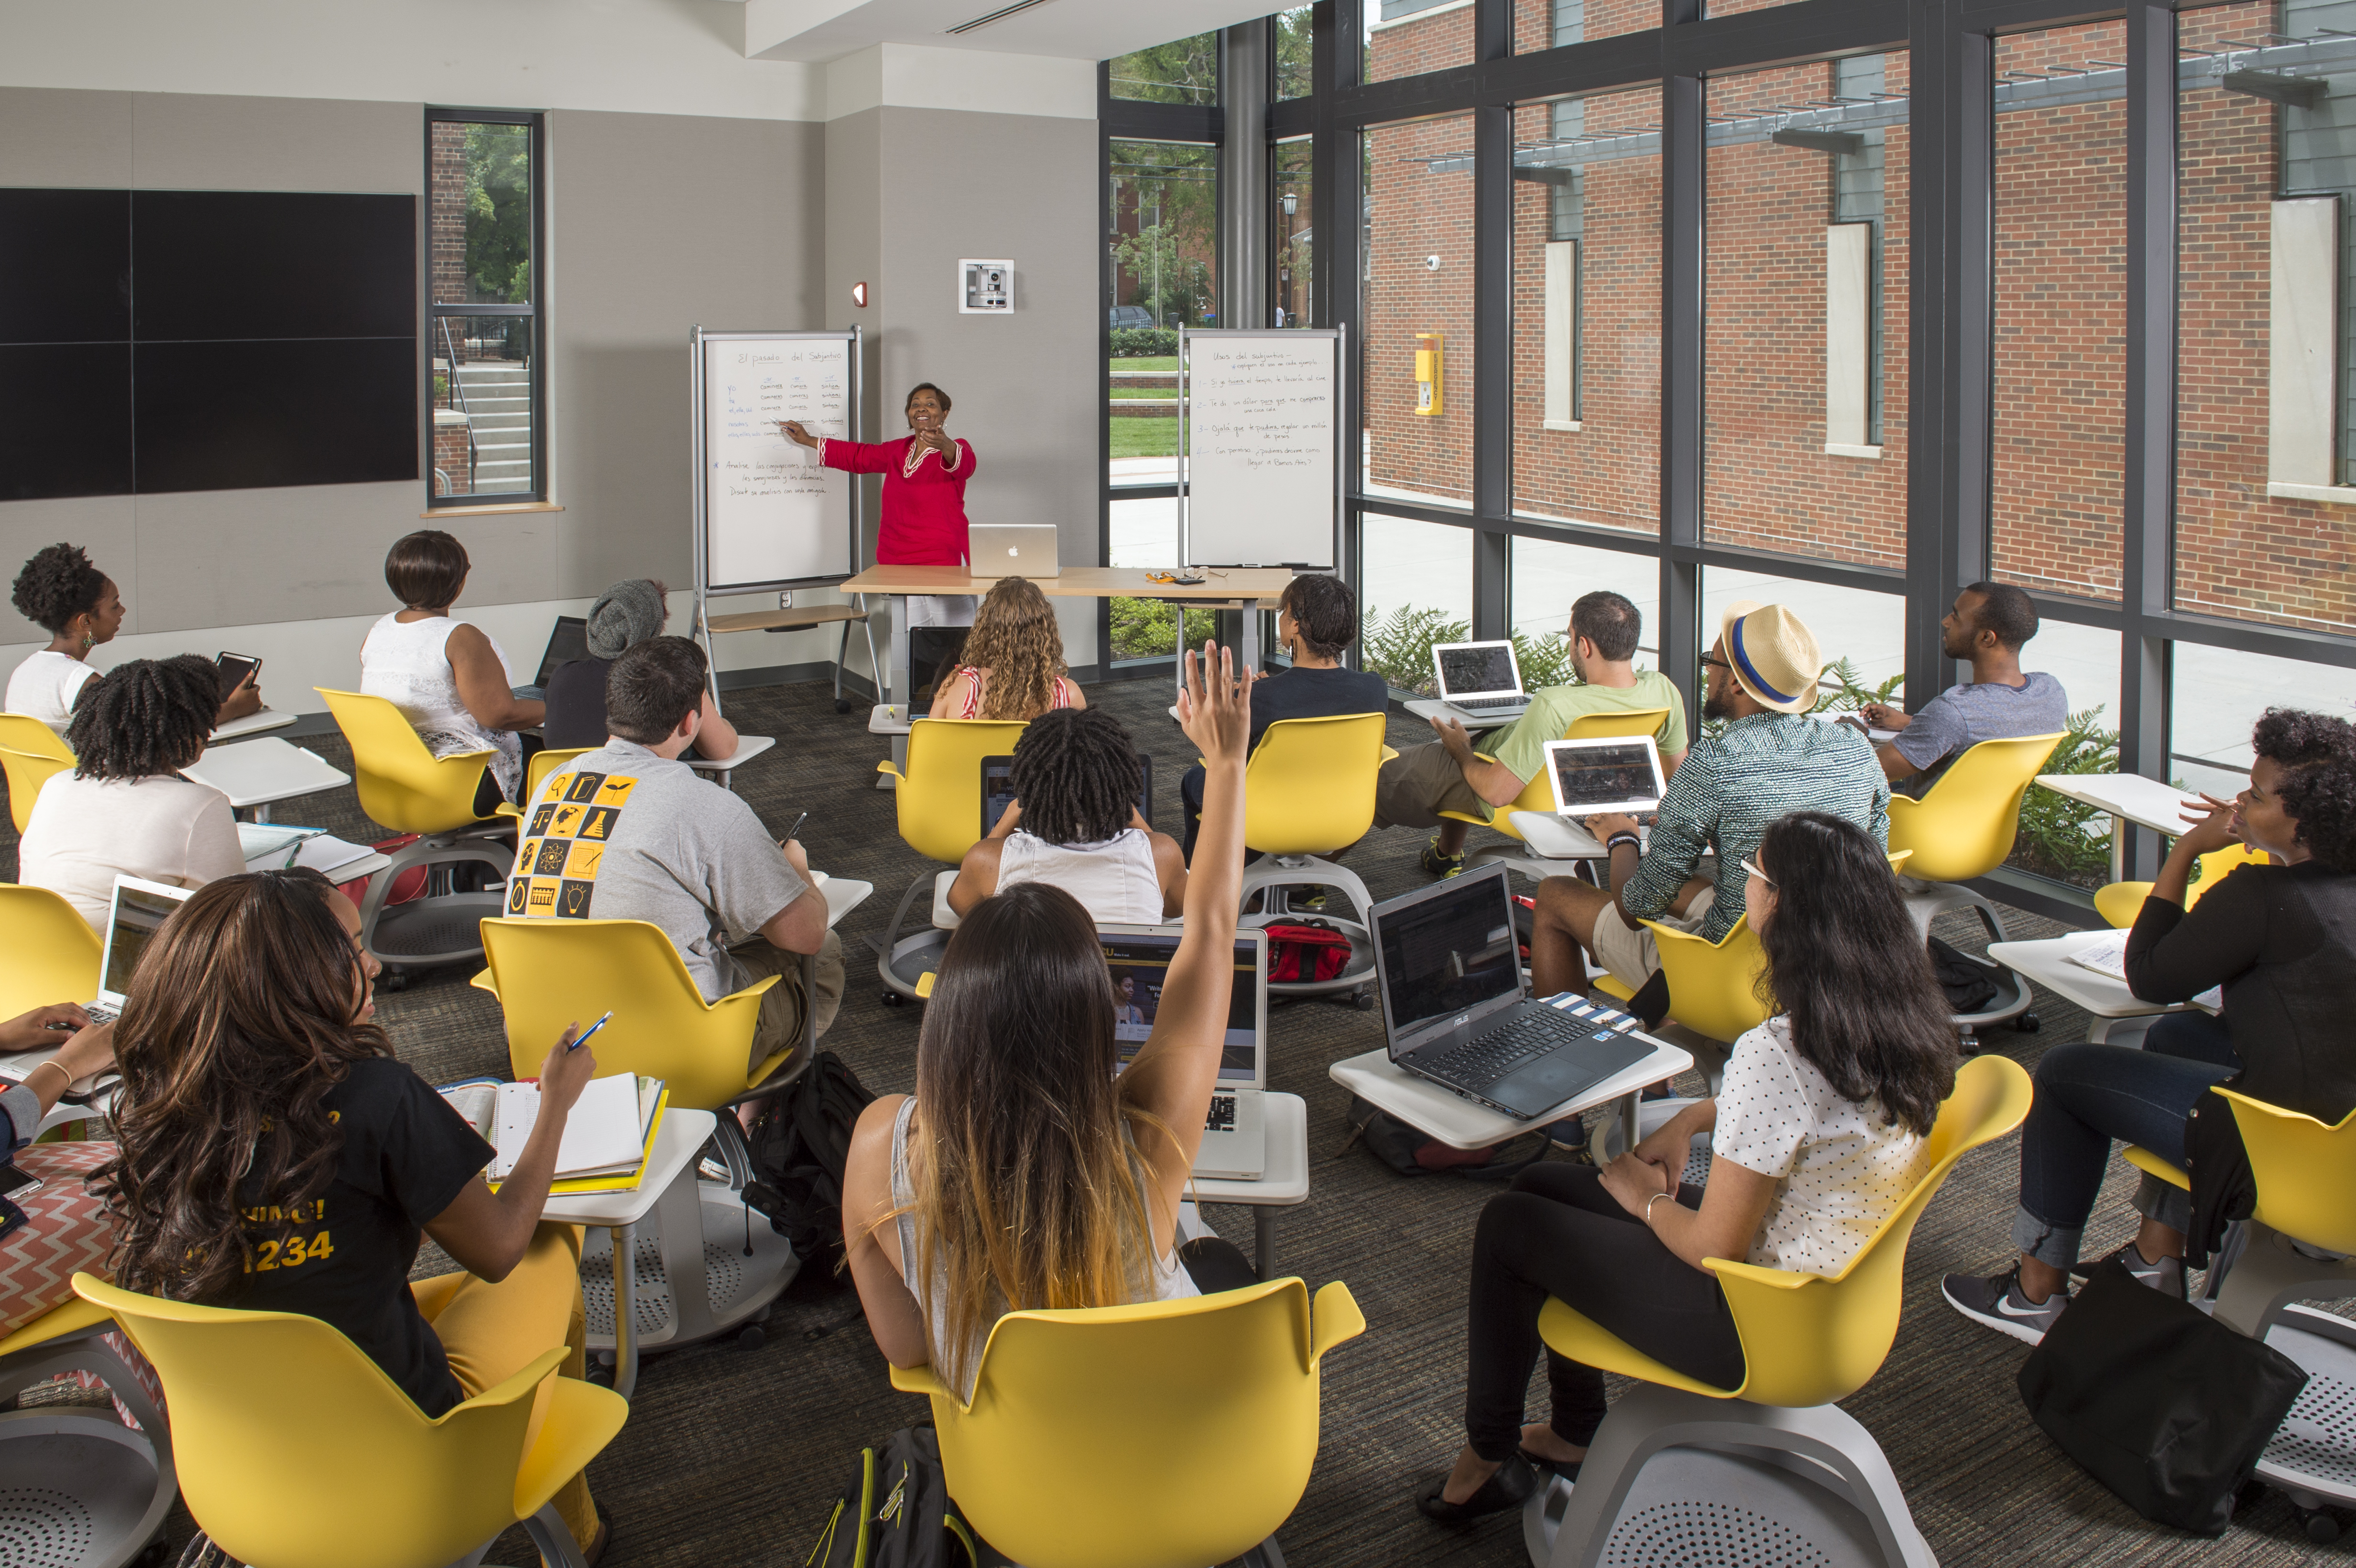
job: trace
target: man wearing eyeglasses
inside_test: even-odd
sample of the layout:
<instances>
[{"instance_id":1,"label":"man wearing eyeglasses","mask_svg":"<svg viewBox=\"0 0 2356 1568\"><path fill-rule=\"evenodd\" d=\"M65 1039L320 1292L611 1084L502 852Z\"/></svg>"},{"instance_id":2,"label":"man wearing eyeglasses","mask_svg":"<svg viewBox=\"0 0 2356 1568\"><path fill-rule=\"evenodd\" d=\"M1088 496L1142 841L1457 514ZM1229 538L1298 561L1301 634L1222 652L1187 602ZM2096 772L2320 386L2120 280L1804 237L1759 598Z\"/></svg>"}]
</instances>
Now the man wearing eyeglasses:
<instances>
[{"instance_id":1,"label":"man wearing eyeglasses","mask_svg":"<svg viewBox=\"0 0 2356 1568\"><path fill-rule=\"evenodd\" d=\"M1813 635L1788 607L1745 603L1730 606L1705 666L1704 719L1727 721L1720 734L1698 740L1670 780L1646 848L1632 817L1613 815L1590 818L1584 826L1608 848L1608 890L1568 876L1548 878L1539 888L1530 953L1537 995L1584 988L1583 952L1633 992L1660 968L1655 936L1640 923L1648 919L1719 943L1745 913L1746 860L1770 823L1794 810L1817 810L1853 820L1887 845L1890 787L1869 741L1856 730L1811 719L1824 661Z\"/></svg>"}]
</instances>

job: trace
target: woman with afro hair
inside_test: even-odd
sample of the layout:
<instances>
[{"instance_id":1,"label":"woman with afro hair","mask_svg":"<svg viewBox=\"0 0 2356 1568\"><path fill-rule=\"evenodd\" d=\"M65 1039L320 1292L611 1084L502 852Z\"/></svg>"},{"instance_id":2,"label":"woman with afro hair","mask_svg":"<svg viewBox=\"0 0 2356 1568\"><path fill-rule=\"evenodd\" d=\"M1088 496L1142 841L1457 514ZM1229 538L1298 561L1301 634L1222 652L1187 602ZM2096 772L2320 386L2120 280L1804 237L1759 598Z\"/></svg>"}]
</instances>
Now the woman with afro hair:
<instances>
[{"instance_id":1,"label":"woman with afro hair","mask_svg":"<svg viewBox=\"0 0 2356 1568\"><path fill-rule=\"evenodd\" d=\"M127 613L116 583L92 564L81 548L61 542L42 549L28 560L14 582L12 601L18 612L50 634L50 643L19 666L8 680L5 710L37 717L62 737L67 731L77 697L98 672L86 661L91 649L113 639ZM215 725L258 711L262 701L251 676L235 689L217 700Z\"/></svg>"},{"instance_id":2,"label":"woman with afro hair","mask_svg":"<svg viewBox=\"0 0 2356 1568\"><path fill-rule=\"evenodd\" d=\"M1947 1299L1967 1317L2035 1344L2067 1305L2066 1283L2115 1140L2141 1146L2193 1175L2190 1194L2147 1175L2134 1201L2143 1219L2137 1236L2114 1254L2142 1282L2182 1296L2187 1266L2202 1266L2228 1221L2249 1216L2255 1193L2233 1115L2214 1085L2336 1125L2356 1106L2356 728L2330 715L2270 708L2254 728L2250 786L2230 802L2205 795L2206 813L2190 813L2128 936L2124 963L2128 987L2143 1001L2179 1004L2222 987L2220 1016L2194 1010L2161 1017L2138 1047L2077 1043L2050 1050L2036 1069L2036 1099L2023 1132L2019 1205L2013 1230L2020 1261L1997 1276L1948 1275ZM2196 859L2238 842L2270 858L2239 865L2187 910L2186 892Z\"/></svg>"},{"instance_id":3,"label":"woman with afro hair","mask_svg":"<svg viewBox=\"0 0 2356 1568\"><path fill-rule=\"evenodd\" d=\"M67 738L78 759L74 770L52 774L37 795L19 845L19 882L49 889L68 900L95 929L103 929L117 873L192 889L246 869L229 797L179 773L202 754L216 720L218 680L214 665L196 655L128 662L90 683L78 699Z\"/></svg>"}]
</instances>

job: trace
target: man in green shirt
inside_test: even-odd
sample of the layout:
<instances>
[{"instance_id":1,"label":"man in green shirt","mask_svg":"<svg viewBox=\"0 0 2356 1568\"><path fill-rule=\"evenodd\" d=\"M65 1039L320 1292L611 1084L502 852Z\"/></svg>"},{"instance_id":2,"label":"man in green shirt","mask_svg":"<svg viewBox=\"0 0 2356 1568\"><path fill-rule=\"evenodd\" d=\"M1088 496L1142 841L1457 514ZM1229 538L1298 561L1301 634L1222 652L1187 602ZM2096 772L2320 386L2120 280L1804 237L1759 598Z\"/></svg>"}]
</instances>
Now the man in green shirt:
<instances>
[{"instance_id":1,"label":"man in green shirt","mask_svg":"<svg viewBox=\"0 0 2356 1568\"><path fill-rule=\"evenodd\" d=\"M1576 601L1569 631L1571 662L1582 683L1540 688L1521 719L1489 736L1479 752L1463 726L1452 718L1430 720L1440 741L1407 751L1384 764L1378 776L1375 827L1414 826L1438 829L1422 852L1421 867L1432 876L1454 876L1463 869L1463 844L1471 823L1440 816L1451 810L1486 823L1499 807L1513 802L1544 766L1546 744L1564 739L1575 720L1596 714L1665 708L1667 715L1655 732L1665 775L1676 769L1688 745L1682 696L1667 678L1656 671L1637 672L1633 663L1641 630L1641 615L1630 600L1613 592L1594 592Z\"/></svg>"}]
</instances>

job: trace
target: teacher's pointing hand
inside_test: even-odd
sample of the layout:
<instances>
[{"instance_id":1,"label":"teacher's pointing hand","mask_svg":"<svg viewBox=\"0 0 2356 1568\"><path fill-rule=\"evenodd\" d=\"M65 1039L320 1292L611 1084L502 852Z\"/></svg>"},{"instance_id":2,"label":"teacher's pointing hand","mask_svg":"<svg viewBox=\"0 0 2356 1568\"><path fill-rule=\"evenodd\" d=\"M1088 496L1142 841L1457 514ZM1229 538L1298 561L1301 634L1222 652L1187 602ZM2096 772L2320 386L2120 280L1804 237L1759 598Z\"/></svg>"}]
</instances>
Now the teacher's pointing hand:
<instances>
[{"instance_id":1,"label":"teacher's pointing hand","mask_svg":"<svg viewBox=\"0 0 2356 1568\"><path fill-rule=\"evenodd\" d=\"M780 421L781 432L789 439L805 447L817 448L821 444L819 439L810 434L799 421Z\"/></svg>"},{"instance_id":2,"label":"teacher's pointing hand","mask_svg":"<svg viewBox=\"0 0 2356 1568\"><path fill-rule=\"evenodd\" d=\"M920 444L947 456L954 452L954 442L936 425L918 430L916 433Z\"/></svg>"}]
</instances>

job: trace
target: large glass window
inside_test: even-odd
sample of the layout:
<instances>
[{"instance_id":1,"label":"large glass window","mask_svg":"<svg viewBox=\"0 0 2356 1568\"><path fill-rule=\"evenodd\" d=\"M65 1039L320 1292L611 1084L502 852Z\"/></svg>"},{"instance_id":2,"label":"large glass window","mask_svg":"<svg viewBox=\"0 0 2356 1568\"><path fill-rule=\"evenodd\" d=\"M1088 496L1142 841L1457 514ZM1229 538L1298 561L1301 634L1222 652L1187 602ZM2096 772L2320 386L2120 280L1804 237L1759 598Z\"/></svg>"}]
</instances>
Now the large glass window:
<instances>
[{"instance_id":1,"label":"large glass window","mask_svg":"<svg viewBox=\"0 0 2356 1568\"><path fill-rule=\"evenodd\" d=\"M1216 237L1217 153L1212 145L1118 141L1112 144L1110 199L1114 281L1107 399L1110 419L1110 482L1116 485L1175 484L1178 432L1177 329L1215 325L1217 305Z\"/></svg>"},{"instance_id":2,"label":"large glass window","mask_svg":"<svg viewBox=\"0 0 2356 1568\"><path fill-rule=\"evenodd\" d=\"M1566 649L1571 610L1579 598L1596 590L1617 592L1635 604L1644 620L1636 662L1640 668L1659 668L1658 631L1659 570L1650 556L1515 536L1511 542L1511 630L1520 641L1525 688L1568 682L1570 678Z\"/></svg>"},{"instance_id":3,"label":"large glass window","mask_svg":"<svg viewBox=\"0 0 2356 1568\"><path fill-rule=\"evenodd\" d=\"M1907 293L1907 56L1901 52L1715 78L1708 85L1705 537L1720 543L1903 570L1906 529L1905 403Z\"/></svg>"},{"instance_id":4,"label":"large glass window","mask_svg":"<svg viewBox=\"0 0 2356 1568\"><path fill-rule=\"evenodd\" d=\"M1315 239L1312 228L1313 165L1312 142L1305 138L1280 144L1274 149L1274 208L1271 229L1272 317L1275 325L1306 327L1314 323L1319 304L1312 293L1312 265Z\"/></svg>"},{"instance_id":5,"label":"large glass window","mask_svg":"<svg viewBox=\"0 0 2356 1568\"><path fill-rule=\"evenodd\" d=\"M1364 80L1371 83L1470 63L1474 58L1474 0L1363 0L1366 28Z\"/></svg>"},{"instance_id":6,"label":"large glass window","mask_svg":"<svg viewBox=\"0 0 2356 1568\"><path fill-rule=\"evenodd\" d=\"M1905 603L1901 596L1786 578L1728 567L1711 566L1703 570L1703 613L1697 632L1704 650L1715 643L1723 616L1736 602L1783 604L1793 611L1815 636L1826 665L1820 682L1825 699L1844 709L1869 700L1898 701L1903 675Z\"/></svg>"},{"instance_id":7,"label":"large glass window","mask_svg":"<svg viewBox=\"0 0 2356 1568\"><path fill-rule=\"evenodd\" d=\"M1274 95L1279 101L1309 96L1312 91L1312 6L1303 5L1277 13L1271 19L1275 64Z\"/></svg>"},{"instance_id":8,"label":"large glass window","mask_svg":"<svg viewBox=\"0 0 2356 1568\"><path fill-rule=\"evenodd\" d=\"M1360 529L1361 649L1363 667L1384 676L1395 689L1429 693L1436 684L1430 648L1436 643L1468 640L1472 631L1472 533L1462 528L1368 512L1362 517Z\"/></svg>"},{"instance_id":9,"label":"large glass window","mask_svg":"<svg viewBox=\"0 0 2356 1568\"><path fill-rule=\"evenodd\" d=\"M1461 116L1376 127L1365 133L1365 231L1361 340L1366 493L1468 506L1472 499L1473 307L1473 161L1472 121Z\"/></svg>"},{"instance_id":10,"label":"large glass window","mask_svg":"<svg viewBox=\"0 0 2356 1568\"><path fill-rule=\"evenodd\" d=\"M1117 99L1209 105L1219 101L1219 39L1217 32L1207 32L1120 56L1110 62L1110 95Z\"/></svg>"},{"instance_id":11,"label":"large glass window","mask_svg":"<svg viewBox=\"0 0 2356 1568\"><path fill-rule=\"evenodd\" d=\"M2120 593L2124 490L2126 268L2125 23L2115 21L1998 37L1995 48L1992 553L1997 577L2038 591L2109 599Z\"/></svg>"},{"instance_id":12,"label":"large glass window","mask_svg":"<svg viewBox=\"0 0 2356 1568\"><path fill-rule=\"evenodd\" d=\"M1516 53L1526 53L1657 27L1663 19L1660 0L1514 0L1514 46Z\"/></svg>"},{"instance_id":13,"label":"large glass window","mask_svg":"<svg viewBox=\"0 0 2356 1568\"><path fill-rule=\"evenodd\" d=\"M538 261L542 233L537 169L541 122L537 114L492 115L476 111L464 116L429 113L427 126L429 349L426 394L434 422L428 507L546 499L544 384L539 345L543 339Z\"/></svg>"},{"instance_id":14,"label":"large glass window","mask_svg":"<svg viewBox=\"0 0 2356 1568\"><path fill-rule=\"evenodd\" d=\"M2356 673L2346 668L2179 642L2172 646L2171 756L2167 775L2188 787L2227 798L2245 787L2254 754L2250 745L2252 727L2270 706L2321 710L2343 719L2356 719L2348 695L2356 688Z\"/></svg>"},{"instance_id":15,"label":"large glass window","mask_svg":"<svg viewBox=\"0 0 2356 1568\"><path fill-rule=\"evenodd\" d=\"M1513 507L1522 516L1658 533L1660 418L1660 142L1658 90L1650 89L1519 107L1515 112L1513 254L1515 369Z\"/></svg>"}]
</instances>

